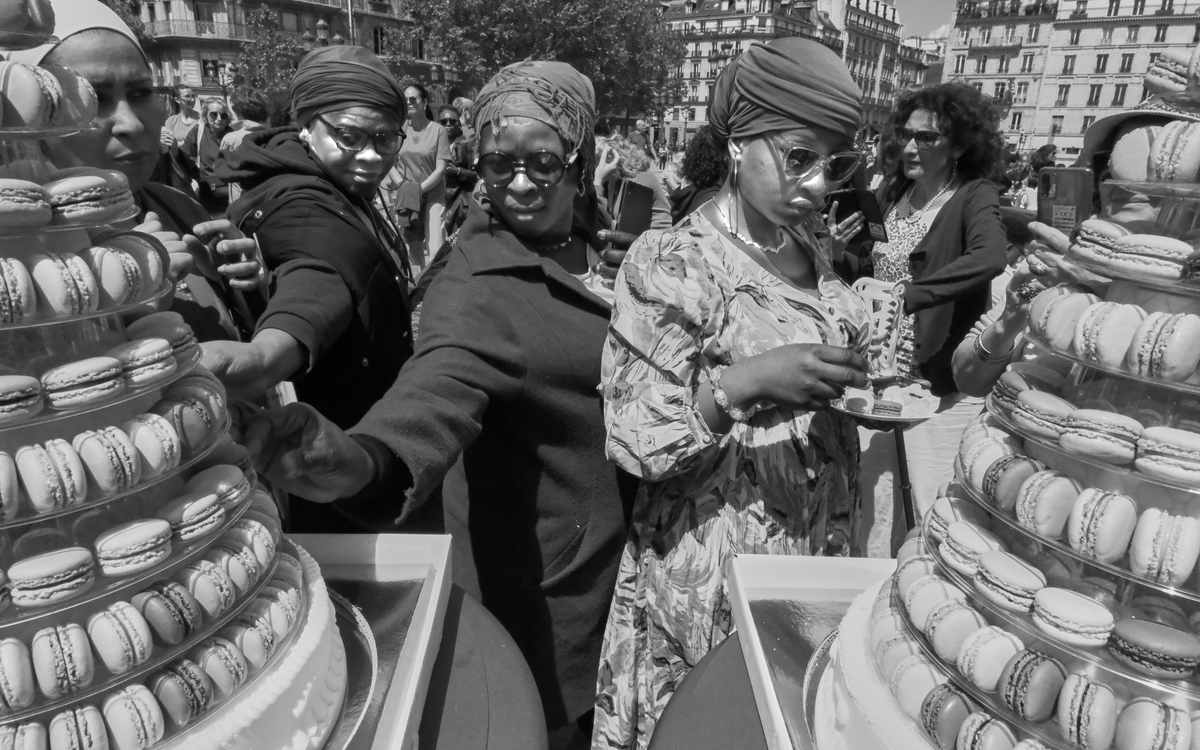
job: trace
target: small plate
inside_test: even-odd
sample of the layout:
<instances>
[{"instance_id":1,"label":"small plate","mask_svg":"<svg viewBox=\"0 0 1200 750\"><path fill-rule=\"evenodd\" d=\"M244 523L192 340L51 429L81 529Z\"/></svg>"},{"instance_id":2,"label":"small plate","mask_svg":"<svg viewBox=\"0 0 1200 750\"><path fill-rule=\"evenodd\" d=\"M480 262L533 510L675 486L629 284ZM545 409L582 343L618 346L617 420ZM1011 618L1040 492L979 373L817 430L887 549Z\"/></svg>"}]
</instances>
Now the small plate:
<instances>
[{"instance_id":1,"label":"small plate","mask_svg":"<svg viewBox=\"0 0 1200 750\"><path fill-rule=\"evenodd\" d=\"M841 403L842 399L831 403L831 408L847 415L865 418L882 422L886 422L911 425L920 423L930 418L936 414L936 409L920 416L902 414L898 416L876 414L850 410Z\"/></svg>"},{"instance_id":2,"label":"small plate","mask_svg":"<svg viewBox=\"0 0 1200 750\"><path fill-rule=\"evenodd\" d=\"M21 51L46 44L57 43L61 39L50 33L30 32L26 31L16 32L4 32L4 40L0 45L0 52L7 51Z\"/></svg>"},{"instance_id":3,"label":"small plate","mask_svg":"<svg viewBox=\"0 0 1200 750\"><path fill-rule=\"evenodd\" d=\"M83 132L99 131L100 127L92 121L82 125L60 126L18 127L10 127L0 128L0 139L9 140L35 140L66 137Z\"/></svg>"}]
</instances>

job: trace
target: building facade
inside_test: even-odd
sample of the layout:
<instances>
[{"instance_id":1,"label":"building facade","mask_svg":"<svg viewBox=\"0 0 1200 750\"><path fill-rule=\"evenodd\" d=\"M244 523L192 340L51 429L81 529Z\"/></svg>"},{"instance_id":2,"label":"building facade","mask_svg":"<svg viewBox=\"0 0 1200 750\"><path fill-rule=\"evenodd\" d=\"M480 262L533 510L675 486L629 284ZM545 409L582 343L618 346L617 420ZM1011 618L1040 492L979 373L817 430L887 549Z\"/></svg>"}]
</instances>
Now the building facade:
<instances>
[{"instance_id":1,"label":"building facade","mask_svg":"<svg viewBox=\"0 0 1200 750\"><path fill-rule=\"evenodd\" d=\"M963 80L1000 99L1007 106L1003 127L1010 143L1023 152L1051 142L1057 145L1061 163L1071 163L1081 150L1085 131L1098 119L1134 106L1147 96L1141 81L1156 55L1171 47L1189 47L1200 41L1200 0L1062 0L1058 3L960 0L956 8L955 31L947 58L947 77Z\"/></svg>"}]
</instances>

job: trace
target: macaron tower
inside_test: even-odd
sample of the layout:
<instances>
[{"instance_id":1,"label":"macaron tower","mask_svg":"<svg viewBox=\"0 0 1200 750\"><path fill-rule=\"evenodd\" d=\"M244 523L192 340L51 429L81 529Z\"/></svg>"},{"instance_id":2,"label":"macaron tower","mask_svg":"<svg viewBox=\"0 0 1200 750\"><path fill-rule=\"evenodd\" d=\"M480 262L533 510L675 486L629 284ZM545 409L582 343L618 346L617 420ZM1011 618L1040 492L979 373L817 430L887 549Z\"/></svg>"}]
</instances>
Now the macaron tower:
<instances>
[{"instance_id":1,"label":"macaron tower","mask_svg":"<svg viewBox=\"0 0 1200 750\"><path fill-rule=\"evenodd\" d=\"M6 61L0 53L0 403L0 748L73 749L176 747L216 749L266 713L279 747L295 747L298 725L318 748L332 729L345 689L344 652L319 570L307 553L282 536L274 500L260 485L246 454L230 440L227 398L221 382L199 366L200 346L183 317L150 306L170 292L169 258L159 239L112 225L131 226L136 213L125 175L101 169L50 164L40 141L73 135L96 117L96 95L87 82L70 71ZM53 15L48 26L28 35L0 21L0 42L18 38L25 47L37 46L53 31ZM0 19L9 19L10 6L41 9L44 0L0 0ZM287 706L288 727L270 712L274 701Z\"/></svg>"}]
</instances>

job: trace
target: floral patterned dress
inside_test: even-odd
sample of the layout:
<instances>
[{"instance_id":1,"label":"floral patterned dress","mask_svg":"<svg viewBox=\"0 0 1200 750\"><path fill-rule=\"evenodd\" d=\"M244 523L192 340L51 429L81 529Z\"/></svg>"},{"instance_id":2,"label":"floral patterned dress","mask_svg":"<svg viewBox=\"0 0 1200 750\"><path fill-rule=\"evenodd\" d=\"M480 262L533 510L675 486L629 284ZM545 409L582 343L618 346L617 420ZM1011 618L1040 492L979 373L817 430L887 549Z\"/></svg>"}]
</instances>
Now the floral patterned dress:
<instances>
[{"instance_id":1,"label":"floral patterned dress","mask_svg":"<svg viewBox=\"0 0 1200 750\"><path fill-rule=\"evenodd\" d=\"M931 222L912 221L909 217L913 212L907 196L890 209L885 220L885 227L889 241L885 243L877 243L872 250L872 259L874 266L874 276L878 281L893 282L912 280L910 256L924 238ZM900 332L895 359L898 374L916 378L921 377L914 360L915 330L915 315L900 315ZM904 206L903 217L901 206Z\"/></svg>"},{"instance_id":2,"label":"floral patterned dress","mask_svg":"<svg viewBox=\"0 0 1200 750\"><path fill-rule=\"evenodd\" d=\"M697 407L696 392L714 370L786 344L820 343L866 350L870 332L866 304L835 276L816 238L819 218L793 235L812 251L818 270L818 297L789 285L756 264L697 211L669 232L646 232L631 249L620 270L602 368L608 457L642 479L602 647L592 749L645 748L664 705L693 665L733 630L726 586L728 567L735 554L852 555L859 536L858 443L855 423L836 411L804 412L767 407L723 436L711 433Z\"/></svg>"}]
</instances>

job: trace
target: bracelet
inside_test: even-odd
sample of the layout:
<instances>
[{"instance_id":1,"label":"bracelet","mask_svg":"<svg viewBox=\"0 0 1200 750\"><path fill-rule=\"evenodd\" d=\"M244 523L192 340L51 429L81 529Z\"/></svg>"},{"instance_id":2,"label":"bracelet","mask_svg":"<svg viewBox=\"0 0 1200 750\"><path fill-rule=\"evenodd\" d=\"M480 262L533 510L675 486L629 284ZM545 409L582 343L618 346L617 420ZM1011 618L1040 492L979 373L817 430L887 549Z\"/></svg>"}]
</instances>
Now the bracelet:
<instances>
[{"instance_id":1,"label":"bracelet","mask_svg":"<svg viewBox=\"0 0 1200 750\"><path fill-rule=\"evenodd\" d=\"M745 424L758 410L757 404L746 411L732 405L727 395L720 386L720 379L723 369L712 369L710 377L710 383L714 399L718 406L727 413L736 422Z\"/></svg>"},{"instance_id":2,"label":"bracelet","mask_svg":"<svg viewBox=\"0 0 1200 750\"><path fill-rule=\"evenodd\" d=\"M994 354L988 351L982 341L983 331L975 339L973 350L976 357L986 364L999 364L1008 361L1012 356L1015 350L1015 343L1007 352L1000 354Z\"/></svg>"}]
</instances>

